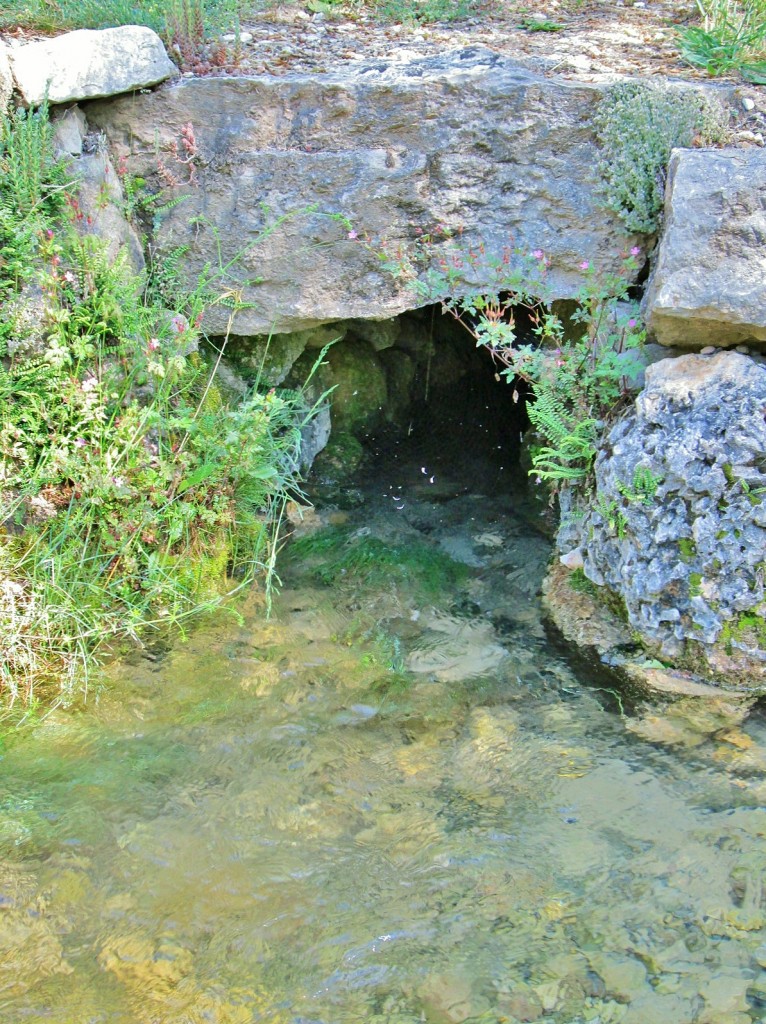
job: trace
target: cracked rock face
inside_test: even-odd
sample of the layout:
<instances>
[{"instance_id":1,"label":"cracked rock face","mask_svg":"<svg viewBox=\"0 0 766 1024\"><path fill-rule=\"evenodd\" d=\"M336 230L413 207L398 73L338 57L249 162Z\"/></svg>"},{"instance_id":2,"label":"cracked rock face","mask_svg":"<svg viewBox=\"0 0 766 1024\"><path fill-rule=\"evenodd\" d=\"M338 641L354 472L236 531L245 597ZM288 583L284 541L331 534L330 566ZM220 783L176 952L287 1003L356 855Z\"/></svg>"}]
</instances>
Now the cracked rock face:
<instances>
[{"instance_id":1,"label":"cracked rock face","mask_svg":"<svg viewBox=\"0 0 766 1024\"><path fill-rule=\"evenodd\" d=\"M156 240L162 250L188 244L184 269L193 282L219 246L222 262L228 266L226 282L247 305L237 313L232 330L240 335L292 332L339 319L385 319L424 302L380 266L379 239L387 240L390 251L416 252L418 238L440 225L453 233L462 228L461 250L484 243L487 253L500 257L505 246L543 250L551 261L547 280L555 296L574 296L581 285L580 261L615 271L631 241L617 217L603 207L595 140L590 125L602 92L598 87L539 77L498 54L477 47L397 63L375 60L343 67L331 73L229 78L185 79L149 94L88 104L88 121L106 134L115 158L125 158L129 171L159 188L158 155L164 166L161 181L178 180L170 195L187 197L163 215ZM213 332L224 330L228 311L219 306L205 325ZM437 254L459 244L442 240L436 246Z\"/></svg>"},{"instance_id":2,"label":"cracked rock face","mask_svg":"<svg viewBox=\"0 0 766 1024\"><path fill-rule=\"evenodd\" d=\"M675 150L669 166L663 235L645 301L647 324L661 344L687 347L734 346L740 343L766 343L766 152L760 149L729 149L725 150Z\"/></svg>"},{"instance_id":3,"label":"cracked rock face","mask_svg":"<svg viewBox=\"0 0 766 1024\"><path fill-rule=\"evenodd\" d=\"M712 677L745 688L766 682L764 577L766 563L766 366L737 352L721 352L712 356L688 355L655 363L647 369L646 384L631 410L612 428L595 465L597 495L579 529L586 576L598 585L606 585L624 600L630 624L648 645L673 660L687 654Z\"/></svg>"}]
</instances>

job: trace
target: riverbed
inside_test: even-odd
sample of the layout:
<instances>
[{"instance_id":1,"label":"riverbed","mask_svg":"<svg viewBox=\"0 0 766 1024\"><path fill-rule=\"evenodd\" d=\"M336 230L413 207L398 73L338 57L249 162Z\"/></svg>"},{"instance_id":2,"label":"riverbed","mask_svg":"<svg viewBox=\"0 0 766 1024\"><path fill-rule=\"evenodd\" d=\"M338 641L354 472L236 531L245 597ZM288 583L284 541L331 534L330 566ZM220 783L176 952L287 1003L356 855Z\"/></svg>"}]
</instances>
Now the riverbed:
<instances>
[{"instance_id":1,"label":"riverbed","mask_svg":"<svg viewBox=\"0 0 766 1024\"><path fill-rule=\"evenodd\" d=\"M151 646L106 673L84 710L59 709L33 730L5 740L0 768L0 1020L60 1024L246 1024L391 1024L542 1021L548 1024L742 1024L766 1018L764 909L766 728L757 710L746 719L714 704L632 705L607 674L575 662L543 623L538 591L550 553L541 503L496 459L440 460L438 446L389 452L340 499L293 517L297 537L281 563L282 585L268 619L258 594L170 647Z\"/></svg>"}]
</instances>

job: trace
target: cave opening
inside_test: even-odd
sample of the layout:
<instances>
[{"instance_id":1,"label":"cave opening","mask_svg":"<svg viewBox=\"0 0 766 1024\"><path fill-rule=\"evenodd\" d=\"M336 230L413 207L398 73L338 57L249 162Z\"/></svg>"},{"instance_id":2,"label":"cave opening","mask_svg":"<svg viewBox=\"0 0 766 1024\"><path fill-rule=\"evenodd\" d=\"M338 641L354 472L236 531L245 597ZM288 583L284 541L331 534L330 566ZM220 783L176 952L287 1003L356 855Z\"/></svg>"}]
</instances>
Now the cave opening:
<instances>
[{"instance_id":1,"label":"cave opening","mask_svg":"<svg viewBox=\"0 0 766 1024\"><path fill-rule=\"evenodd\" d=\"M517 491L526 486L526 469L522 466L523 435L529 424L526 410L527 386L521 379L504 377L503 367L485 346L478 345L467 328L437 304L404 313L381 326L367 321L351 322L341 345L354 346L384 373L385 390L368 397L378 402L351 426L347 409L360 397L358 378L343 379L344 351L329 352L328 358L333 371L332 430L327 449L320 453L308 481L309 493L321 494L329 484L334 499L376 476L401 466L404 474L416 471L430 486L430 492L446 500L449 494L474 490L495 495ZM527 340L532 324L525 310L514 310L517 334Z\"/></svg>"}]
</instances>

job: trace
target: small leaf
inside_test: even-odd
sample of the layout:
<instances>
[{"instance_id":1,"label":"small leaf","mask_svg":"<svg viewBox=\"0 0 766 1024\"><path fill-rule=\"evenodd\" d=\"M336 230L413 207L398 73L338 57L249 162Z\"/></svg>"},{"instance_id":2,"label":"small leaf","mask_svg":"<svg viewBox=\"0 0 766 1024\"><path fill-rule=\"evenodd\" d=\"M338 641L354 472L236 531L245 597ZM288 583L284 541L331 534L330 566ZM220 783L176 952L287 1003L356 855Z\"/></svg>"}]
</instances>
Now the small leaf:
<instances>
[{"instance_id":1,"label":"small leaf","mask_svg":"<svg viewBox=\"0 0 766 1024\"><path fill-rule=\"evenodd\" d=\"M740 69L742 77L747 81L753 84L760 85L766 85L766 60L760 62L744 65Z\"/></svg>"},{"instance_id":2,"label":"small leaf","mask_svg":"<svg viewBox=\"0 0 766 1024\"><path fill-rule=\"evenodd\" d=\"M181 481L178 491L179 494L185 491L198 486L212 476L217 470L216 464L204 463L191 472L188 476Z\"/></svg>"},{"instance_id":3,"label":"small leaf","mask_svg":"<svg viewBox=\"0 0 766 1024\"><path fill-rule=\"evenodd\" d=\"M263 466L248 472L248 476L254 479L263 480L278 476L278 470L272 466Z\"/></svg>"}]
</instances>

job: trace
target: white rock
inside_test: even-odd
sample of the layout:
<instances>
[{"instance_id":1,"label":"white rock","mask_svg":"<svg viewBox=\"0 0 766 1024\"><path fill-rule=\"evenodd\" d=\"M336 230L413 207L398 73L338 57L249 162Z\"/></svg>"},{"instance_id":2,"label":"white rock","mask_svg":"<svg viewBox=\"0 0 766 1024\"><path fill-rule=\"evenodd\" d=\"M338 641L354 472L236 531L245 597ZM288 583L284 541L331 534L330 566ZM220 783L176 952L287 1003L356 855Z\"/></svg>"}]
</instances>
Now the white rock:
<instances>
[{"instance_id":1,"label":"white rock","mask_svg":"<svg viewBox=\"0 0 766 1024\"><path fill-rule=\"evenodd\" d=\"M231 43L235 43L238 41L242 44L249 44L253 39L253 35L251 32L243 31L238 34L234 33L227 33L221 36L221 38L224 42Z\"/></svg>"},{"instance_id":2,"label":"white rock","mask_svg":"<svg viewBox=\"0 0 766 1024\"><path fill-rule=\"evenodd\" d=\"M142 26L125 26L100 31L80 30L22 46L9 53L15 83L26 104L37 107L44 99L47 92L50 103L62 103L91 98L106 97L154 85L177 73L176 67L170 60L158 35L150 29Z\"/></svg>"},{"instance_id":3,"label":"white rock","mask_svg":"<svg viewBox=\"0 0 766 1024\"><path fill-rule=\"evenodd\" d=\"M583 567L584 563L582 550L578 547L571 550L560 556L560 561L562 565L571 570L580 569Z\"/></svg>"},{"instance_id":4,"label":"white rock","mask_svg":"<svg viewBox=\"0 0 766 1024\"><path fill-rule=\"evenodd\" d=\"M766 211L761 198L766 187L766 155L758 148L713 150L674 150L670 162L666 195L664 229L645 300L647 326L661 344L688 347L711 345L726 347L742 343L766 342L766 249L762 243L766 230Z\"/></svg>"},{"instance_id":5,"label":"white rock","mask_svg":"<svg viewBox=\"0 0 766 1024\"><path fill-rule=\"evenodd\" d=\"M748 112L753 110L755 106L755 102L752 98L748 97L744 97L741 102L743 109Z\"/></svg>"},{"instance_id":6,"label":"white rock","mask_svg":"<svg viewBox=\"0 0 766 1024\"><path fill-rule=\"evenodd\" d=\"M7 107L9 103L13 87L13 81L10 64L8 50L4 44L0 41L0 112L4 111Z\"/></svg>"}]
</instances>

